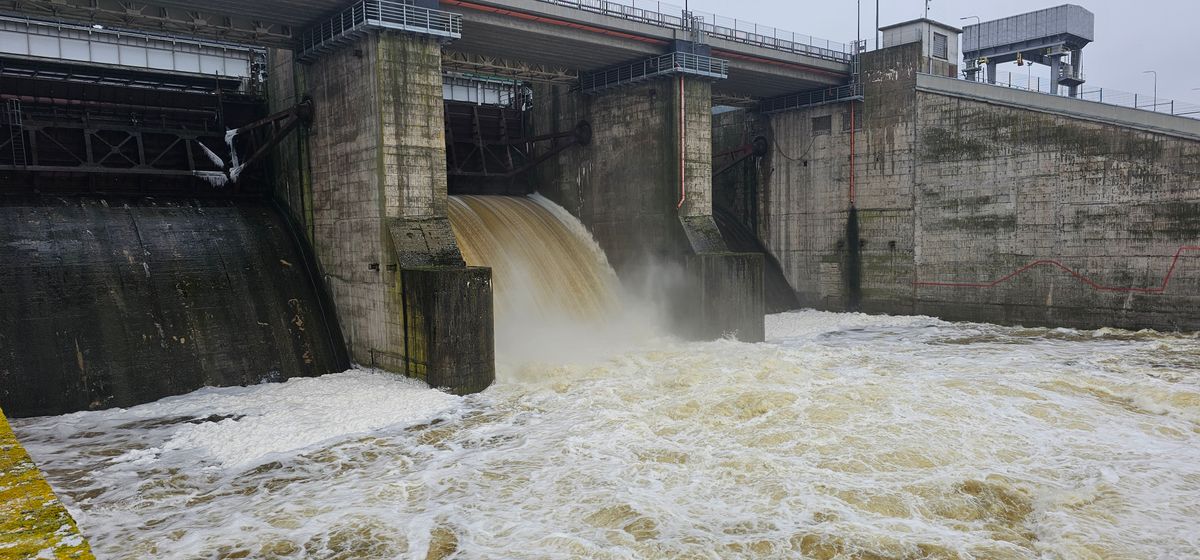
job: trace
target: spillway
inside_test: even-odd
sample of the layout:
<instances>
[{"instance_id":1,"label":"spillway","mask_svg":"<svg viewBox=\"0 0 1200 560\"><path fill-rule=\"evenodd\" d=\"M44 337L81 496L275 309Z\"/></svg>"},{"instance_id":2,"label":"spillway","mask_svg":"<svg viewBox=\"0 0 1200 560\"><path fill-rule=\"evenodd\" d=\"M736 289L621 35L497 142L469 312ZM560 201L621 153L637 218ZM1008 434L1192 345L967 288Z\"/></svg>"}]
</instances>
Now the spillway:
<instances>
[{"instance_id":1,"label":"spillway","mask_svg":"<svg viewBox=\"0 0 1200 560\"><path fill-rule=\"evenodd\" d=\"M603 253L577 219L545 198L537 195L527 197L462 195L450 197L449 215L454 232L465 261L471 266L492 267L494 296L498 315L509 318L528 309L541 318L569 317L582 320L595 320L615 313L619 307L617 278Z\"/></svg>"},{"instance_id":2,"label":"spillway","mask_svg":"<svg viewBox=\"0 0 1200 560\"><path fill-rule=\"evenodd\" d=\"M134 405L208 386L244 385L340 371L349 365L331 304L327 301L306 244L282 211L260 200L187 201L176 198L12 197L0 204L0 260L6 264L0 280L0 400L9 416L28 416Z\"/></svg>"},{"instance_id":3,"label":"spillway","mask_svg":"<svg viewBox=\"0 0 1200 560\"><path fill-rule=\"evenodd\" d=\"M448 215L464 260L470 265L492 268L497 376L529 380L539 377L538 369L530 364L573 363L605 357L618 348L630 348L662 334L660 309L626 293L605 255L582 224L566 210L537 194L529 196L451 196Z\"/></svg>"}]
</instances>

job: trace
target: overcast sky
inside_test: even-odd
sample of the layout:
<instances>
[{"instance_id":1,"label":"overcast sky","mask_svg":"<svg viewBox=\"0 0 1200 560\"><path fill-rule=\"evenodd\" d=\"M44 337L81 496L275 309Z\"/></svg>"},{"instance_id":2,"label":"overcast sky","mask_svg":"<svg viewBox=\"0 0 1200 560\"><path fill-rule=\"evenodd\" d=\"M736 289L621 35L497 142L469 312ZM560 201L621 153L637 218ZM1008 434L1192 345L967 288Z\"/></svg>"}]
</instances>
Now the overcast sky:
<instances>
[{"instance_id":1,"label":"overcast sky","mask_svg":"<svg viewBox=\"0 0 1200 560\"><path fill-rule=\"evenodd\" d=\"M1083 50L1083 66L1088 85L1151 95L1153 78L1143 70L1157 70L1159 97L1200 104L1200 62L1200 0L970 0L931 0L930 18L958 27L975 22L959 20L963 16L977 15L985 21L1068 3L1081 5L1095 14L1095 41ZM795 32L845 42L855 38L855 0L688 0L690 8L769 25ZM924 16L924 0L880 0L880 21L886 25ZM862 0L863 37L868 40L875 25L875 0ZM1030 70L1006 63L998 71L1024 75ZM1035 65L1032 72L1048 79L1048 67ZM682 4L684 0L670 0L674 4Z\"/></svg>"}]
</instances>

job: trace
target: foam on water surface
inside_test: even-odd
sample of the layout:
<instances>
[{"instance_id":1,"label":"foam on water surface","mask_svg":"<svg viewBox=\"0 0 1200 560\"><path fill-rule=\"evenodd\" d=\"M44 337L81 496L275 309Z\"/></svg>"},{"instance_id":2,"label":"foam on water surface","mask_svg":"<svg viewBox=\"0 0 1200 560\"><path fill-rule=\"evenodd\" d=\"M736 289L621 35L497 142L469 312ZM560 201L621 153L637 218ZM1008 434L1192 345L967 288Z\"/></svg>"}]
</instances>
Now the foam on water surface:
<instances>
[{"instance_id":1,"label":"foam on water surface","mask_svg":"<svg viewBox=\"0 0 1200 560\"><path fill-rule=\"evenodd\" d=\"M384 374L360 371L243 389L208 390L135 408L20 421L16 427L30 452L44 467L100 556L116 558L170 557L475 558L868 558L1176 558L1200 556L1200 378L1195 367L1200 345L1194 337L1145 333L1028 329L949 323L925 317L887 317L805 311L768 317L768 344L659 342L580 363L528 365L525 378L504 380L482 394L460 399Z\"/></svg>"}]
</instances>

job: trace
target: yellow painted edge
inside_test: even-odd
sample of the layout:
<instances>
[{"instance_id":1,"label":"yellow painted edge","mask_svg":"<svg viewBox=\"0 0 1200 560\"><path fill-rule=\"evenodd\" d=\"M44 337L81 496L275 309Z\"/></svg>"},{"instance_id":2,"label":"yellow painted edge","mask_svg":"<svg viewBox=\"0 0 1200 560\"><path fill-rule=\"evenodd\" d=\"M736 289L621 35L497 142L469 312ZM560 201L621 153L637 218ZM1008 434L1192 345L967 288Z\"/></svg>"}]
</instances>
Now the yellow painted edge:
<instances>
[{"instance_id":1,"label":"yellow painted edge","mask_svg":"<svg viewBox=\"0 0 1200 560\"><path fill-rule=\"evenodd\" d=\"M94 559L89 545L80 533L74 520L56 496L38 468L16 438L2 410L0 410L0 559L30 559L41 558L64 559Z\"/></svg>"}]
</instances>

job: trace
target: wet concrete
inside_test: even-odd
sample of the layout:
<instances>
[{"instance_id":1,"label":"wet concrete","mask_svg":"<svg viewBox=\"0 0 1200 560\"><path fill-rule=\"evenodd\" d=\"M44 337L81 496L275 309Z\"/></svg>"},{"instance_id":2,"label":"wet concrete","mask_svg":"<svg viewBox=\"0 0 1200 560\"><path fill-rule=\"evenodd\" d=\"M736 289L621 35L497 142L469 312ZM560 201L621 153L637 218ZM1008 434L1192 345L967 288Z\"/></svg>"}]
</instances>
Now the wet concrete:
<instances>
[{"instance_id":1,"label":"wet concrete","mask_svg":"<svg viewBox=\"0 0 1200 560\"><path fill-rule=\"evenodd\" d=\"M0 317L0 402L14 418L132 405L209 386L243 385L340 371L348 365L332 310L323 296L303 242L280 213L266 202L207 202L41 198L0 204L0 263L0 307L8 311Z\"/></svg>"}]
</instances>

